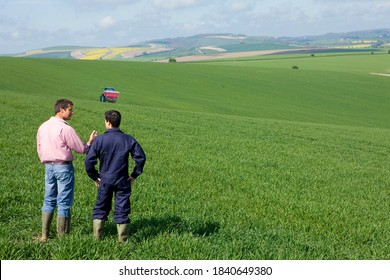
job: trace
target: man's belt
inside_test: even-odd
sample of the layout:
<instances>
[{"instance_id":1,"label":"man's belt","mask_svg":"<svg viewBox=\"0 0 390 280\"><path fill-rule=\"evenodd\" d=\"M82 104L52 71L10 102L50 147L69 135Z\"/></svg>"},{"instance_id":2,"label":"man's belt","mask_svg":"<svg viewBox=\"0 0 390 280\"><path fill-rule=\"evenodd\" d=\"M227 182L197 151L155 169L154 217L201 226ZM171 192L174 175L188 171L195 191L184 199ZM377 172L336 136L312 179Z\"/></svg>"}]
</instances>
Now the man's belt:
<instances>
[{"instance_id":1,"label":"man's belt","mask_svg":"<svg viewBox=\"0 0 390 280\"><path fill-rule=\"evenodd\" d=\"M47 161L43 163L45 163L45 164L60 165L67 165L73 163L70 161Z\"/></svg>"}]
</instances>

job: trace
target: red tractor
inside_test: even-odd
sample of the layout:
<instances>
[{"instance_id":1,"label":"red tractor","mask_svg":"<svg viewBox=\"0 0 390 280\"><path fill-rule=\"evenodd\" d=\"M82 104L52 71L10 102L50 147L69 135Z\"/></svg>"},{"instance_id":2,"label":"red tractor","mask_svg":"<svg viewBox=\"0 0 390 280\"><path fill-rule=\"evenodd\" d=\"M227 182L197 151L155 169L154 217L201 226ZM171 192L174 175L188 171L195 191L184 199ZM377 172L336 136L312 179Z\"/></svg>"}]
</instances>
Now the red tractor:
<instances>
[{"instance_id":1,"label":"red tractor","mask_svg":"<svg viewBox=\"0 0 390 280\"><path fill-rule=\"evenodd\" d=\"M106 87L105 87L103 92L100 97L100 101L103 102L116 102L116 101L120 94L121 93L117 91L116 92L114 88Z\"/></svg>"}]
</instances>

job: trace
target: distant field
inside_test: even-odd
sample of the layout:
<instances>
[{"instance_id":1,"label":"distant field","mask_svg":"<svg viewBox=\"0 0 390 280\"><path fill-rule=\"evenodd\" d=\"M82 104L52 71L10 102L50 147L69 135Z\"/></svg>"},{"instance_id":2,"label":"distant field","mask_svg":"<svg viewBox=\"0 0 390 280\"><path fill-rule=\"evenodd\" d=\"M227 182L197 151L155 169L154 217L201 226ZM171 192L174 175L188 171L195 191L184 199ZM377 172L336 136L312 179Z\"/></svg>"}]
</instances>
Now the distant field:
<instances>
[{"instance_id":1,"label":"distant field","mask_svg":"<svg viewBox=\"0 0 390 280\"><path fill-rule=\"evenodd\" d=\"M0 172L0 259L283 259L292 260L321 259L390 259L390 221L387 216L390 211L390 77L369 74L390 72L390 54L309 55L272 55L261 59L192 63L164 63L8 58L0 57L0 107L4 132L0 142L1 167ZM149 158L144 172L133 188L131 238L123 247L116 244L116 229L111 215L103 240L96 242L92 236L91 212L97 191L83 169L83 155L75 155L76 191L71 234L62 240L52 239L45 245L33 241L40 231L40 209L43 197L44 167L39 164L35 146L35 137L38 126L53 114L53 104L57 98L70 98L74 103L75 114L70 123L86 141L92 128L104 132L103 112L109 109L117 109L123 113L122 129L131 134L142 144ZM99 96L104 86L114 87L122 93L116 104L99 102ZM54 223L51 232L55 235Z\"/></svg>"},{"instance_id":2,"label":"distant field","mask_svg":"<svg viewBox=\"0 0 390 280\"><path fill-rule=\"evenodd\" d=\"M287 45L272 43L274 44L264 44L260 45L254 44L244 44L224 45L219 46L229 52L238 52L251 51L266 50L270 50L289 49L293 49L295 48Z\"/></svg>"},{"instance_id":3,"label":"distant field","mask_svg":"<svg viewBox=\"0 0 390 280\"><path fill-rule=\"evenodd\" d=\"M166 60L173 58L181 60L185 57L191 56L191 61L198 60L204 57L196 57L198 56L218 54L221 50L224 53L235 53L236 56L250 56L244 52L251 52L283 50L321 49L327 53L332 52L349 51L347 52L360 51L364 52L371 51L378 52L387 51L390 35L390 29L374 29L372 30L357 31L344 33L330 33L321 35L290 37L250 36L242 34L199 34L193 36L159 39L142 42L127 46L112 46L108 40L106 46L57 46L35 50L30 50L13 56L25 57L68 58L94 60L114 60L137 61L147 61ZM66 53L71 57L66 57ZM186 57L186 62L190 59Z\"/></svg>"}]
</instances>

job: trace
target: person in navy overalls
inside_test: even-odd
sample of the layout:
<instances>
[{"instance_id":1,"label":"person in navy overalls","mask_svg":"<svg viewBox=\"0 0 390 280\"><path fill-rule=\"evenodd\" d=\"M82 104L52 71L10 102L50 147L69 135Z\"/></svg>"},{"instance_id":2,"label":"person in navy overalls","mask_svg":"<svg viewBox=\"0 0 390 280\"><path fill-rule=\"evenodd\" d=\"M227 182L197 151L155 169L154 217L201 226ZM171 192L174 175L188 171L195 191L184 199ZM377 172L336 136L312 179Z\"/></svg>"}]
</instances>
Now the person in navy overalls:
<instances>
[{"instance_id":1,"label":"person in navy overalls","mask_svg":"<svg viewBox=\"0 0 390 280\"><path fill-rule=\"evenodd\" d=\"M146 156L140 144L130 135L126 134L119 129L121 121L121 116L120 112L113 110L105 112L105 125L107 129L103 134L97 136L91 146L85 159L84 165L88 175L95 183L98 188L97 197L92 216L93 222L93 230L94 236L98 239L101 237L105 223L112 207L112 201L114 194L114 212L113 216L117 225L118 235L118 240L121 244L129 238L129 228L130 220L128 215L130 214L130 202L131 188L136 179L143 171L146 160ZM132 172L129 176L129 159L130 155L135 164ZM94 168L99 159L99 172Z\"/></svg>"}]
</instances>

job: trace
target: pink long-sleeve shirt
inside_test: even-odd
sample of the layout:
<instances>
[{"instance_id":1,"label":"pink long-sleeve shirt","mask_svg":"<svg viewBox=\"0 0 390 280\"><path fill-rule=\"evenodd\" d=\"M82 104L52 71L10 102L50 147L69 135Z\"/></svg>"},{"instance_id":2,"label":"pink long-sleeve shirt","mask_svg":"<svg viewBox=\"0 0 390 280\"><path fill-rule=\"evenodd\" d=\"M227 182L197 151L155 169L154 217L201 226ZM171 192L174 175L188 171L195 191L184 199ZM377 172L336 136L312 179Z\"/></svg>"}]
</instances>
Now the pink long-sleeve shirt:
<instances>
[{"instance_id":1,"label":"pink long-sleeve shirt","mask_svg":"<svg viewBox=\"0 0 390 280\"><path fill-rule=\"evenodd\" d=\"M37 151L41 163L47 162L51 162L72 161L74 158L71 150L81 154L87 152L88 147L80 138L72 127L64 120L58 117L53 116L39 127L37 134Z\"/></svg>"}]
</instances>

